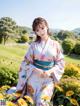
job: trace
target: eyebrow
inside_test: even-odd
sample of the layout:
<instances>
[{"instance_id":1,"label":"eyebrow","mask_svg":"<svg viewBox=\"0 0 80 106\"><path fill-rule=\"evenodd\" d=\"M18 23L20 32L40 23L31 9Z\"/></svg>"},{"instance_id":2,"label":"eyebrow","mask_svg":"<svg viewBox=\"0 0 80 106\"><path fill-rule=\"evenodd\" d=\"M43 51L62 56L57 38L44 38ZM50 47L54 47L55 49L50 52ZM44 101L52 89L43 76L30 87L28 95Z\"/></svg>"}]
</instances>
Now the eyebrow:
<instances>
[{"instance_id":1,"label":"eyebrow","mask_svg":"<svg viewBox=\"0 0 80 106\"><path fill-rule=\"evenodd\" d=\"M42 25L38 25L36 28L36 29L40 28L44 28L46 26Z\"/></svg>"}]
</instances>

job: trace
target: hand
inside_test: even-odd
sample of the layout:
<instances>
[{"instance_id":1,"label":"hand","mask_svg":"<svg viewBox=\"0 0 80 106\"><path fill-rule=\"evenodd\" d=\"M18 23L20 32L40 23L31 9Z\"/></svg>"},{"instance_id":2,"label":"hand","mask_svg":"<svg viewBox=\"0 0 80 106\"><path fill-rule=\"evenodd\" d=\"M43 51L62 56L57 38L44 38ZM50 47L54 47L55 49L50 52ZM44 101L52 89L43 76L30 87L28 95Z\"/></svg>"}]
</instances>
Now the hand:
<instances>
[{"instance_id":1,"label":"hand","mask_svg":"<svg viewBox=\"0 0 80 106\"><path fill-rule=\"evenodd\" d=\"M49 77L48 73L47 72L44 72L39 76L43 78Z\"/></svg>"},{"instance_id":2,"label":"hand","mask_svg":"<svg viewBox=\"0 0 80 106\"><path fill-rule=\"evenodd\" d=\"M44 70L37 68L35 68L32 70L42 78L50 77L49 76L49 71L42 71Z\"/></svg>"},{"instance_id":3,"label":"hand","mask_svg":"<svg viewBox=\"0 0 80 106\"><path fill-rule=\"evenodd\" d=\"M38 68L34 68L33 70L36 74L40 74L39 75L43 73L43 70L42 70Z\"/></svg>"}]
</instances>

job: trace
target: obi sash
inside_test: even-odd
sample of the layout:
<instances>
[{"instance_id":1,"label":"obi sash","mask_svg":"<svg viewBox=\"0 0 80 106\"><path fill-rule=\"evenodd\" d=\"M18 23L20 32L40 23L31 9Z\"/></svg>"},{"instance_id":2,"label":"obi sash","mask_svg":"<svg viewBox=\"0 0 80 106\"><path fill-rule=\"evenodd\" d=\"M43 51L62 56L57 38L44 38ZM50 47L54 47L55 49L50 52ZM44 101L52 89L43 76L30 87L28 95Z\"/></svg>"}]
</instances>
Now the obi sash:
<instances>
[{"instance_id":1,"label":"obi sash","mask_svg":"<svg viewBox=\"0 0 80 106\"><path fill-rule=\"evenodd\" d=\"M38 68L42 69L42 70L46 71L52 68L53 67L55 62L53 61L44 61L38 60L34 60L34 61L33 65L37 67Z\"/></svg>"}]
</instances>

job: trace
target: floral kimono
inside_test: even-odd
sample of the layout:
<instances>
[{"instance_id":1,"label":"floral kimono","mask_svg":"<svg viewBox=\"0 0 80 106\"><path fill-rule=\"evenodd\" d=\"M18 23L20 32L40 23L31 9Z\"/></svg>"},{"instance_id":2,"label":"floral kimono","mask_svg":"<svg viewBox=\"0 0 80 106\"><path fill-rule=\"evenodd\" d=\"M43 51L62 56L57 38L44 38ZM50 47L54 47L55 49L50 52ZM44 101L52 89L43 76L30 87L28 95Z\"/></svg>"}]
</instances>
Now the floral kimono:
<instances>
[{"instance_id":1,"label":"floral kimono","mask_svg":"<svg viewBox=\"0 0 80 106\"><path fill-rule=\"evenodd\" d=\"M16 91L21 90L22 90L24 86L26 81L27 81L27 95L30 95L36 103L36 106L48 106L48 102L49 102L53 93L54 87L54 83L60 82L59 81L61 78L64 71L64 59L61 48L58 42L54 40L51 40L49 37L47 41L46 43L46 45L44 41L38 42L34 42L30 45L29 49L24 58L24 59L21 64L19 72L19 78L18 83L16 89L18 90ZM51 68L51 71L48 76L44 78L45 77L40 77L40 75L34 71L37 68L39 68L43 70L44 71L49 71ZM46 100L44 99L47 98Z\"/></svg>"}]
</instances>

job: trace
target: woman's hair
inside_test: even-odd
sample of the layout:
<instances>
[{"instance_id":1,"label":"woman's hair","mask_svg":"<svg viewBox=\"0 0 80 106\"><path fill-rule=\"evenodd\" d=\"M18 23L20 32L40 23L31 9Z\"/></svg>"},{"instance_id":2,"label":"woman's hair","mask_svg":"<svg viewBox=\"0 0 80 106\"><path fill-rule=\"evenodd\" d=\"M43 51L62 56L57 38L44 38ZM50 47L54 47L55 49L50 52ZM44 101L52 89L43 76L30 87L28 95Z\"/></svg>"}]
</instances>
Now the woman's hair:
<instances>
[{"instance_id":1,"label":"woman's hair","mask_svg":"<svg viewBox=\"0 0 80 106\"><path fill-rule=\"evenodd\" d=\"M44 23L45 25L48 29L47 32L49 36L50 34L48 25L47 21L43 18L39 17L37 18L35 18L33 22L32 27L33 31L35 32L37 28L39 25ZM35 42L36 40L36 42L40 42L41 41L41 37L37 35Z\"/></svg>"}]
</instances>

